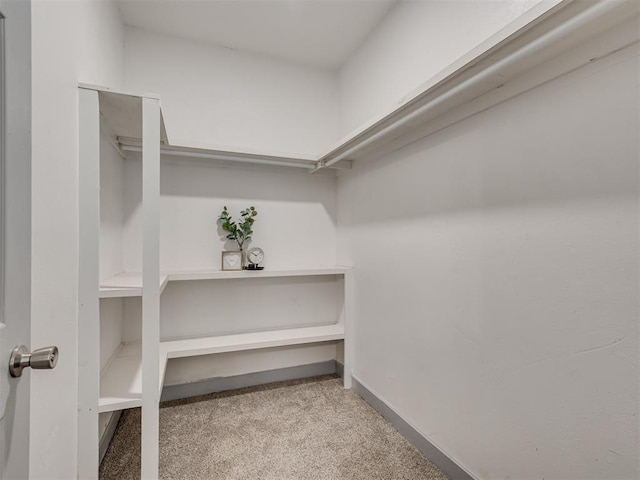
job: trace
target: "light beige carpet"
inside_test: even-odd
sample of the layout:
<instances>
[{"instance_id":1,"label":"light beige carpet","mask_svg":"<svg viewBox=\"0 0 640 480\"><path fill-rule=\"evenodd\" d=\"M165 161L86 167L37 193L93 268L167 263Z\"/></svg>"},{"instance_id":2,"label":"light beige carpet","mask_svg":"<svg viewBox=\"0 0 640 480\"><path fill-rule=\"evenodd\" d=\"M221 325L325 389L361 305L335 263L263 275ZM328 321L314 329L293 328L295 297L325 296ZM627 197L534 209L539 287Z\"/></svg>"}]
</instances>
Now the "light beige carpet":
<instances>
[{"instance_id":1,"label":"light beige carpet","mask_svg":"<svg viewBox=\"0 0 640 480\"><path fill-rule=\"evenodd\" d=\"M427 460L384 419L353 392L342 389L341 380L333 376L279 383L162 403L160 413L160 475L161 479L216 480L402 480L443 480L447 477ZM100 478L104 480L138 479L140 475L140 408L124 412L100 469Z\"/></svg>"}]
</instances>

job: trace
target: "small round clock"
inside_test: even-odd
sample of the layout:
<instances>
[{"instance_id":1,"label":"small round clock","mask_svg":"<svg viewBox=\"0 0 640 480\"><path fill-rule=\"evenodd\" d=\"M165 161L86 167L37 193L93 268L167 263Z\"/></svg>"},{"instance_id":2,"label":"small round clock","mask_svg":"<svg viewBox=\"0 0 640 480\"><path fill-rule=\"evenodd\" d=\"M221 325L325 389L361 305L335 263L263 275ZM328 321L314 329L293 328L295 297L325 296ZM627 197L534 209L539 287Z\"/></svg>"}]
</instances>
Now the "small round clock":
<instances>
[{"instance_id":1,"label":"small round clock","mask_svg":"<svg viewBox=\"0 0 640 480\"><path fill-rule=\"evenodd\" d=\"M264 259L264 253L262 249L258 247L253 247L248 250L247 255L247 259L249 263L249 268L256 268Z\"/></svg>"}]
</instances>

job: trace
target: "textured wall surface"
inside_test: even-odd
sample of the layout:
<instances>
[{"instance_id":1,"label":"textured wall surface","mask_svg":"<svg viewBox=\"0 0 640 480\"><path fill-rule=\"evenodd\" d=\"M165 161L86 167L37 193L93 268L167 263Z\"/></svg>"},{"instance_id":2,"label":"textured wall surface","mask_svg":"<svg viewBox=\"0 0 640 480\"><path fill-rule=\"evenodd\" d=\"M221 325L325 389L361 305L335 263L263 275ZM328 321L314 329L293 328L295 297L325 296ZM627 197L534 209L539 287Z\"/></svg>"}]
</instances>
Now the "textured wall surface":
<instances>
[{"instance_id":1,"label":"textured wall surface","mask_svg":"<svg viewBox=\"0 0 640 480\"><path fill-rule=\"evenodd\" d=\"M355 268L356 322L355 374L436 445L480 478L629 479L638 477L638 141L638 53L627 53L602 64L596 63L450 127L382 159L364 164L338 181L339 261L353 262Z\"/></svg>"}]
</instances>

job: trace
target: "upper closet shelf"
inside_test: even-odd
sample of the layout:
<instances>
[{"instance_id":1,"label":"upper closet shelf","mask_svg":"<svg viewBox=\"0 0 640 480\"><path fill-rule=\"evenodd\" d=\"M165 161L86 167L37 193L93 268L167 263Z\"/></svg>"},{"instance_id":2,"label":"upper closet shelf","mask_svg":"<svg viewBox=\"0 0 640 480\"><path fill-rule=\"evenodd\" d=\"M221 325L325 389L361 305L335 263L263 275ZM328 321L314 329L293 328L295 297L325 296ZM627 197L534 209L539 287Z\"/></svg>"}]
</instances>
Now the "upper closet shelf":
<instances>
[{"instance_id":1,"label":"upper closet shelf","mask_svg":"<svg viewBox=\"0 0 640 480\"><path fill-rule=\"evenodd\" d=\"M156 94L137 93L121 91L99 86L86 84L79 84L80 88L98 91L102 126L112 142L125 158L127 152L142 152L142 98L160 99ZM182 160L213 160L221 162L235 163L239 162L255 164L262 164L274 166L300 168L311 171L318 165L318 157L305 155L261 151L228 147L220 147L197 145L182 145L170 143L166 131L163 114L161 109L161 130L160 139L162 156L178 158ZM335 168L348 168L348 163Z\"/></svg>"},{"instance_id":2,"label":"upper closet shelf","mask_svg":"<svg viewBox=\"0 0 640 480\"><path fill-rule=\"evenodd\" d=\"M634 41L635 32L630 29L613 43L606 44L588 40L595 34L638 14L638 3L621 1L591 2L568 0L551 0L540 3L423 84L416 90L401 100L396 108L379 116L353 132L320 157L318 168L332 167L345 160L357 160L366 156L375 158L391 152L458 122L627 46Z\"/></svg>"},{"instance_id":3,"label":"upper closet shelf","mask_svg":"<svg viewBox=\"0 0 640 480\"><path fill-rule=\"evenodd\" d=\"M106 120L110 132L118 143L130 138L136 139L141 142L143 125L142 112L142 102L143 98L150 98L160 100L158 96L154 94L129 92L121 91L105 87L80 83L80 88L98 91L99 95L100 110L101 118ZM161 109L160 118L160 139L161 145L168 145L168 139Z\"/></svg>"},{"instance_id":4,"label":"upper closet shelf","mask_svg":"<svg viewBox=\"0 0 640 480\"><path fill-rule=\"evenodd\" d=\"M284 269L270 269L255 271L188 270L165 272L161 273L159 281L161 294L169 281L192 281L238 279L296 277L313 276L344 275L351 270L351 267L336 266L334 267L294 268ZM100 285L99 298L142 297L142 274L135 272L122 273L102 281Z\"/></svg>"},{"instance_id":5,"label":"upper closet shelf","mask_svg":"<svg viewBox=\"0 0 640 480\"><path fill-rule=\"evenodd\" d=\"M368 157L374 158L391 152L549 81L629 45L635 32L625 36L624 31L614 40L607 42L588 41L597 33L638 14L637 2L616 0L595 2L567 0L550 0L541 2L423 84L418 89L401 100L395 108L376 117L319 156L310 156L196 145L177 145L169 143L163 120L161 126L161 154L182 159L201 159L232 163L239 162L301 168L314 172L329 168L350 168L352 161ZM96 90L100 93L100 111L122 152L141 150L141 101L143 97L158 99L156 95L127 93L90 85L80 87ZM535 68L544 63L546 68Z\"/></svg>"},{"instance_id":6,"label":"upper closet shelf","mask_svg":"<svg viewBox=\"0 0 640 480\"><path fill-rule=\"evenodd\" d=\"M264 152L236 149L229 147L203 147L172 145L162 145L161 150L161 156L193 160L212 160L220 162L237 162L253 164L308 169L316 168L317 158L301 155L293 155L276 152ZM140 140L128 138L118 138L123 152L142 152Z\"/></svg>"},{"instance_id":7,"label":"upper closet shelf","mask_svg":"<svg viewBox=\"0 0 640 480\"><path fill-rule=\"evenodd\" d=\"M337 267L325 267L284 269L252 271L245 270L239 271L203 270L166 272L170 281L203 280L210 280L233 279L256 278L292 277L311 276L336 275L343 275L350 271L350 267L335 266Z\"/></svg>"}]
</instances>

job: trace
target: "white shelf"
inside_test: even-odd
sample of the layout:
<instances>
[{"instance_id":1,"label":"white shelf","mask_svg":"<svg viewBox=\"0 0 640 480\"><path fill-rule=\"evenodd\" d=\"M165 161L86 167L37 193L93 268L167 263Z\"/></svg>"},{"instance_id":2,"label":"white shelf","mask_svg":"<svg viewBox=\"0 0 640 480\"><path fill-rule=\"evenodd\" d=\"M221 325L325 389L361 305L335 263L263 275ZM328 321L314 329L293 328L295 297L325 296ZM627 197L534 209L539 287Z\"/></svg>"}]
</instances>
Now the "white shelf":
<instances>
[{"instance_id":1,"label":"white shelf","mask_svg":"<svg viewBox=\"0 0 640 480\"><path fill-rule=\"evenodd\" d=\"M359 160L365 157L378 158L538 86L626 46L635 39L621 37L615 44L603 45L589 41L596 31L631 18L638 13L636 2L581 2L561 0L539 3L425 82L417 89L404 97L395 108L378 116L346 137L319 158L320 165L334 168L338 162ZM536 71L541 64L545 64L545 71Z\"/></svg>"},{"instance_id":2,"label":"white shelf","mask_svg":"<svg viewBox=\"0 0 640 480\"><path fill-rule=\"evenodd\" d=\"M141 405L141 343L136 344L125 344L121 345L109 363L106 369L101 375L100 384L99 413L136 407Z\"/></svg>"},{"instance_id":3,"label":"white shelf","mask_svg":"<svg viewBox=\"0 0 640 480\"><path fill-rule=\"evenodd\" d=\"M163 272L160 277L160 292L162 292L169 281L187 281L256 278L293 277L333 275L343 275L350 270L350 267L335 266L337 267L325 267L285 269L252 271L245 270L239 271L205 270L191 270ZM141 297L142 293L142 277L140 273L132 272L130 273L122 273L101 282L99 293L99 298Z\"/></svg>"},{"instance_id":4,"label":"white shelf","mask_svg":"<svg viewBox=\"0 0 640 480\"><path fill-rule=\"evenodd\" d=\"M117 138L133 137L137 139L142 139L142 99L145 98L160 100L158 96L152 93L125 91L102 86L80 83L79 87L83 89L94 90L99 93L100 114L107 120L110 129ZM161 110L160 115L160 141L163 146L169 143Z\"/></svg>"},{"instance_id":5,"label":"white shelf","mask_svg":"<svg viewBox=\"0 0 640 480\"><path fill-rule=\"evenodd\" d=\"M229 352L241 351L292 345L342 340L344 339L344 327L340 324L328 325L217 336L165 341L160 342L159 367L159 383L161 392L168 359ZM141 342L122 344L101 376L99 406L99 413L138 407L142 404L142 393Z\"/></svg>"},{"instance_id":6,"label":"white shelf","mask_svg":"<svg viewBox=\"0 0 640 480\"><path fill-rule=\"evenodd\" d=\"M142 277L141 273L122 273L104 280L100 283L99 296L101 298L134 297L138 297L142 296ZM161 275L159 280L160 292L164 290L168 281L168 275Z\"/></svg>"},{"instance_id":7,"label":"white shelf","mask_svg":"<svg viewBox=\"0 0 640 480\"><path fill-rule=\"evenodd\" d=\"M142 350L141 342L132 342L121 345L101 375L100 384L99 413L114 411L131 408L140 407L142 403L142 370L141 366ZM161 354L159 359L160 369L160 391L161 393L166 361L166 355Z\"/></svg>"},{"instance_id":8,"label":"white shelf","mask_svg":"<svg viewBox=\"0 0 640 480\"><path fill-rule=\"evenodd\" d=\"M175 340L161 341L159 358L160 392L162 389L167 359L291 345L340 340L344 340L344 327L340 324L297 328ZM99 407L100 413L142 406L141 342L122 344L101 376ZM344 275L352 268L338 266L325 267L251 271L235 271L205 270L164 272L160 277L160 291L162 292L169 281L185 281L313 276L334 275ZM122 273L102 282L99 294L100 298L133 297L142 295L142 278L140 273Z\"/></svg>"},{"instance_id":9,"label":"white shelf","mask_svg":"<svg viewBox=\"0 0 640 480\"><path fill-rule=\"evenodd\" d=\"M181 161L190 160L213 160L225 163L229 162L232 164L236 162L306 169L313 169L317 164L317 158L313 158L303 155L261 151L253 151L241 148L212 146L205 147L173 145L164 145L161 149L161 155L165 158L176 158ZM121 145L122 151L139 153L142 151L139 140L128 138L118 137L118 141Z\"/></svg>"},{"instance_id":10,"label":"white shelf","mask_svg":"<svg viewBox=\"0 0 640 480\"><path fill-rule=\"evenodd\" d=\"M285 277L315 276L330 275L343 275L350 270L350 267L336 266L334 267L300 268L282 269L267 269L255 271L246 270L236 271L208 270L179 271L165 272L163 273L168 276L169 281L211 280L242 278L262 278Z\"/></svg>"},{"instance_id":11,"label":"white shelf","mask_svg":"<svg viewBox=\"0 0 640 480\"><path fill-rule=\"evenodd\" d=\"M160 346L160 351L165 352L168 359L220 353L240 351L300 344L331 341L344 340L344 327L340 324L333 324L324 326L304 327L280 330L245 333L238 334L177 340L161 341Z\"/></svg>"}]
</instances>

